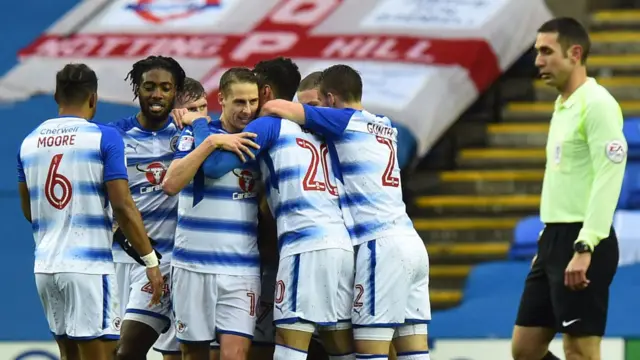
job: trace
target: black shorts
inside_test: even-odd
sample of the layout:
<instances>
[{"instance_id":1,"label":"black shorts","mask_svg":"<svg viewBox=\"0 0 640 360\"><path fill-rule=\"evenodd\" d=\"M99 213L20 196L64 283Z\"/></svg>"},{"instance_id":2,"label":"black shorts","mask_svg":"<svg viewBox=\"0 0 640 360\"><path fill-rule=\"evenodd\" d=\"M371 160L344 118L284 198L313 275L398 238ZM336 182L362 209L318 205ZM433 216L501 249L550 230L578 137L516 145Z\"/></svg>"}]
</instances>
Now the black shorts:
<instances>
[{"instance_id":1,"label":"black shorts","mask_svg":"<svg viewBox=\"0 0 640 360\"><path fill-rule=\"evenodd\" d=\"M603 336L605 332L608 308L609 288L617 269L619 256L617 236L612 228L608 239L603 239L595 249L587 274L590 284L586 289L574 292L564 285L564 272L574 253L573 246L583 223L565 223L563 224L547 224L538 243L538 256L526 280L516 320L517 326L551 328L558 332L576 336Z\"/></svg>"}]
</instances>

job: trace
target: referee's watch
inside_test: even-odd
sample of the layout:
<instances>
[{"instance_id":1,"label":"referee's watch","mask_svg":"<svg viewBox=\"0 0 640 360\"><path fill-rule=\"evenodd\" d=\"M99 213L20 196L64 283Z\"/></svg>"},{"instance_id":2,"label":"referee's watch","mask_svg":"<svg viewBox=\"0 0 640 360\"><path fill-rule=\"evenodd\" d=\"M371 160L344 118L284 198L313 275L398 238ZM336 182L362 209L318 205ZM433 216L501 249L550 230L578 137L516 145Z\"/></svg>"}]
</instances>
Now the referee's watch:
<instances>
[{"instance_id":1,"label":"referee's watch","mask_svg":"<svg viewBox=\"0 0 640 360\"><path fill-rule=\"evenodd\" d=\"M574 243L574 251L577 253L590 253L592 252L591 248L586 242L582 241L578 241Z\"/></svg>"}]
</instances>

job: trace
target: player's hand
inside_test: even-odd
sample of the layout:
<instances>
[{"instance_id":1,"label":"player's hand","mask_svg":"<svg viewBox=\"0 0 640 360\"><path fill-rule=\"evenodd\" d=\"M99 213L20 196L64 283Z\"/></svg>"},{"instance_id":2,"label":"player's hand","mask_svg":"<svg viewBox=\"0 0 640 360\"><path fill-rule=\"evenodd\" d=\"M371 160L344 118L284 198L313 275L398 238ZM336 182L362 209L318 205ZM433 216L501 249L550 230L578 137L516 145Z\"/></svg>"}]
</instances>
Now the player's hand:
<instances>
[{"instance_id":1,"label":"player's hand","mask_svg":"<svg viewBox=\"0 0 640 360\"><path fill-rule=\"evenodd\" d=\"M243 133L231 134L216 134L210 135L207 139L207 141L211 141L214 147L223 149L235 153L240 158L242 162L246 162L245 154L252 159L255 159L255 155L250 148L257 149L261 147L253 141L251 140L257 138L257 134L248 132L241 132Z\"/></svg>"},{"instance_id":2,"label":"player's hand","mask_svg":"<svg viewBox=\"0 0 640 360\"><path fill-rule=\"evenodd\" d=\"M160 271L159 266L156 266L151 268L146 268L146 274L149 281L151 285L153 293L152 294L152 298L149 304L149 308L154 305L159 304L164 291L164 281L162 275Z\"/></svg>"},{"instance_id":3,"label":"player's hand","mask_svg":"<svg viewBox=\"0 0 640 360\"><path fill-rule=\"evenodd\" d=\"M171 115L176 126L181 130L184 126L188 126L192 125L193 121L199 118L206 118L208 123L212 119L208 116L203 116L196 112L192 112L187 109L183 108L181 109L174 109L171 111Z\"/></svg>"},{"instance_id":4,"label":"player's hand","mask_svg":"<svg viewBox=\"0 0 640 360\"><path fill-rule=\"evenodd\" d=\"M591 281L586 278L587 271L590 265L592 255L589 251L584 253L574 253L573 257L569 263L565 271L565 277L564 282L566 286L573 290L581 290L586 288Z\"/></svg>"}]
</instances>

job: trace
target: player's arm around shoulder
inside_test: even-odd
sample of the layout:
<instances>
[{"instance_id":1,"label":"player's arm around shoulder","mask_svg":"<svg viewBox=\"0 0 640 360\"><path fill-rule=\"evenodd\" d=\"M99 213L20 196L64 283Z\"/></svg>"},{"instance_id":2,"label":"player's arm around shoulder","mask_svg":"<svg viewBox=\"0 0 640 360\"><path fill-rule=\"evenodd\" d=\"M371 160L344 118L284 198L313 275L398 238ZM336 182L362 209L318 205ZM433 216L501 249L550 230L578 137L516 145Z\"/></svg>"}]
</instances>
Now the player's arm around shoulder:
<instances>
[{"instance_id":1,"label":"player's arm around shoulder","mask_svg":"<svg viewBox=\"0 0 640 360\"><path fill-rule=\"evenodd\" d=\"M600 240L606 238L609 234L612 220L621 190L627 159L627 143L623 133L623 116L619 105L613 97L606 92L588 104L585 110L584 127L584 132L588 146L594 174L594 178L583 228L577 240L585 241L592 246L596 246Z\"/></svg>"},{"instance_id":2,"label":"player's arm around shoulder","mask_svg":"<svg viewBox=\"0 0 640 360\"><path fill-rule=\"evenodd\" d=\"M324 107L318 107L296 103L284 100L272 100L265 103L261 112L264 114L269 114L293 121L313 131L328 137L335 138L343 134L351 118L356 111L352 109L340 109Z\"/></svg>"},{"instance_id":3,"label":"player's arm around shoulder","mask_svg":"<svg viewBox=\"0 0 640 360\"><path fill-rule=\"evenodd\" d=\"M302 126L306 125L305 124L305 113L302 104L289 101L281 99L276 99L266 102L262 107L260 116L267 116L271 115L280 117L286 119L290 120L297 123Z\"/></svg>"},{"instance_id":4,"label":"player's arm around shoulder","mask_svg":"<svg viewBox=\"0 0 640 360\"><path fill-rule=\"evenodd\" d=\"M269 149L279 136L281 119L269 117L261 117L248 124L242 132L235 134L225 134L219 137L220 141L225 140L219 147L224 151L215 151L206 161L203 166L203 170L206 176L215 179L219 178L236 168L241 166L247 161L247 157L252 160L256 158L262 151Z\"/></svg>"},{"instance_id":5,"label":"player's arm around shoulder","mask_svg":"<svg viewBox=\"0 0 640 360\"><path fill-rule=\"evenodd\" d=\"M188 124L182 131L177 143L174 158L169 167L162 183L163 191L171 196L177 195L193 178L206 158L216 148L206 141L196 148L195 143L194 129Z\"/></svg>"}]
</instances>

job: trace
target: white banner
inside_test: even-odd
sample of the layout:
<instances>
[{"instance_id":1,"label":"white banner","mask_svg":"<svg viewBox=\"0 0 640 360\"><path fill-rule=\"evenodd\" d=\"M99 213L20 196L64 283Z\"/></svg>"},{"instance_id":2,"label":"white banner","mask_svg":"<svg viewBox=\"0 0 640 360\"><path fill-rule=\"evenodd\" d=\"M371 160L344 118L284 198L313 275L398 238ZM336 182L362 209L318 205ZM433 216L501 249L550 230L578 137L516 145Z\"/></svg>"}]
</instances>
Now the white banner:
<instances>
[{"instance_id":1,"label":"white banner","mask_svg":"<svg viewBox=\"0 0 640 360\"><path fill-rule=\"evenodd\" d=\"M473 340L436 340L431 355L431 360L512 360L511 351L511 341L507 339L483 340ZM601 349L602 359L611 360L625 360L625 344L624 339L618 338L603 338L601 345ZM549 348L551 352L562 360L565 360L562 342L561 338L556 338L551 343Z\"/></svg>"},{"instance_id":2,"label":"white banner","mask_svg":"<svg viewBox=\"0 0 640 360\"><path fill-rule=\"evenodd\" d=\"M53 93L55 86L54 73L70 61L87 63L98 73L101 100L132 105L133 93L124 78L134 61L149 55L172 55L183 65L189 76L202 81L212 97L208 104L217 106L216 92L220 75L230 66L252 66L258 61L278 56L292 57L304 75L336 63L350 63L362 73L364 80L364 104L371 111L384 114L407 126L419 140L419 154L424 154L441 135L484 90L532 44L537 28L552 16L542 0L178 0L85 0L52 26L47 32L20 52L21 62L0 80L0 100L20 100L37 93Z\"/></svg>"},{"instance_id":3,"label":"white banner","mask_svg":"<svg viewBox=\"0 0 640 360\"><path fill-rule=\"evenodd\" d=\"M60 360L59 352L57 344L52 341L50 342L0 342L0 360ZM149 360L162 360L162 355L159 353L152 350L148 353L147 358Z\"/></svg>"}]
</instances>

